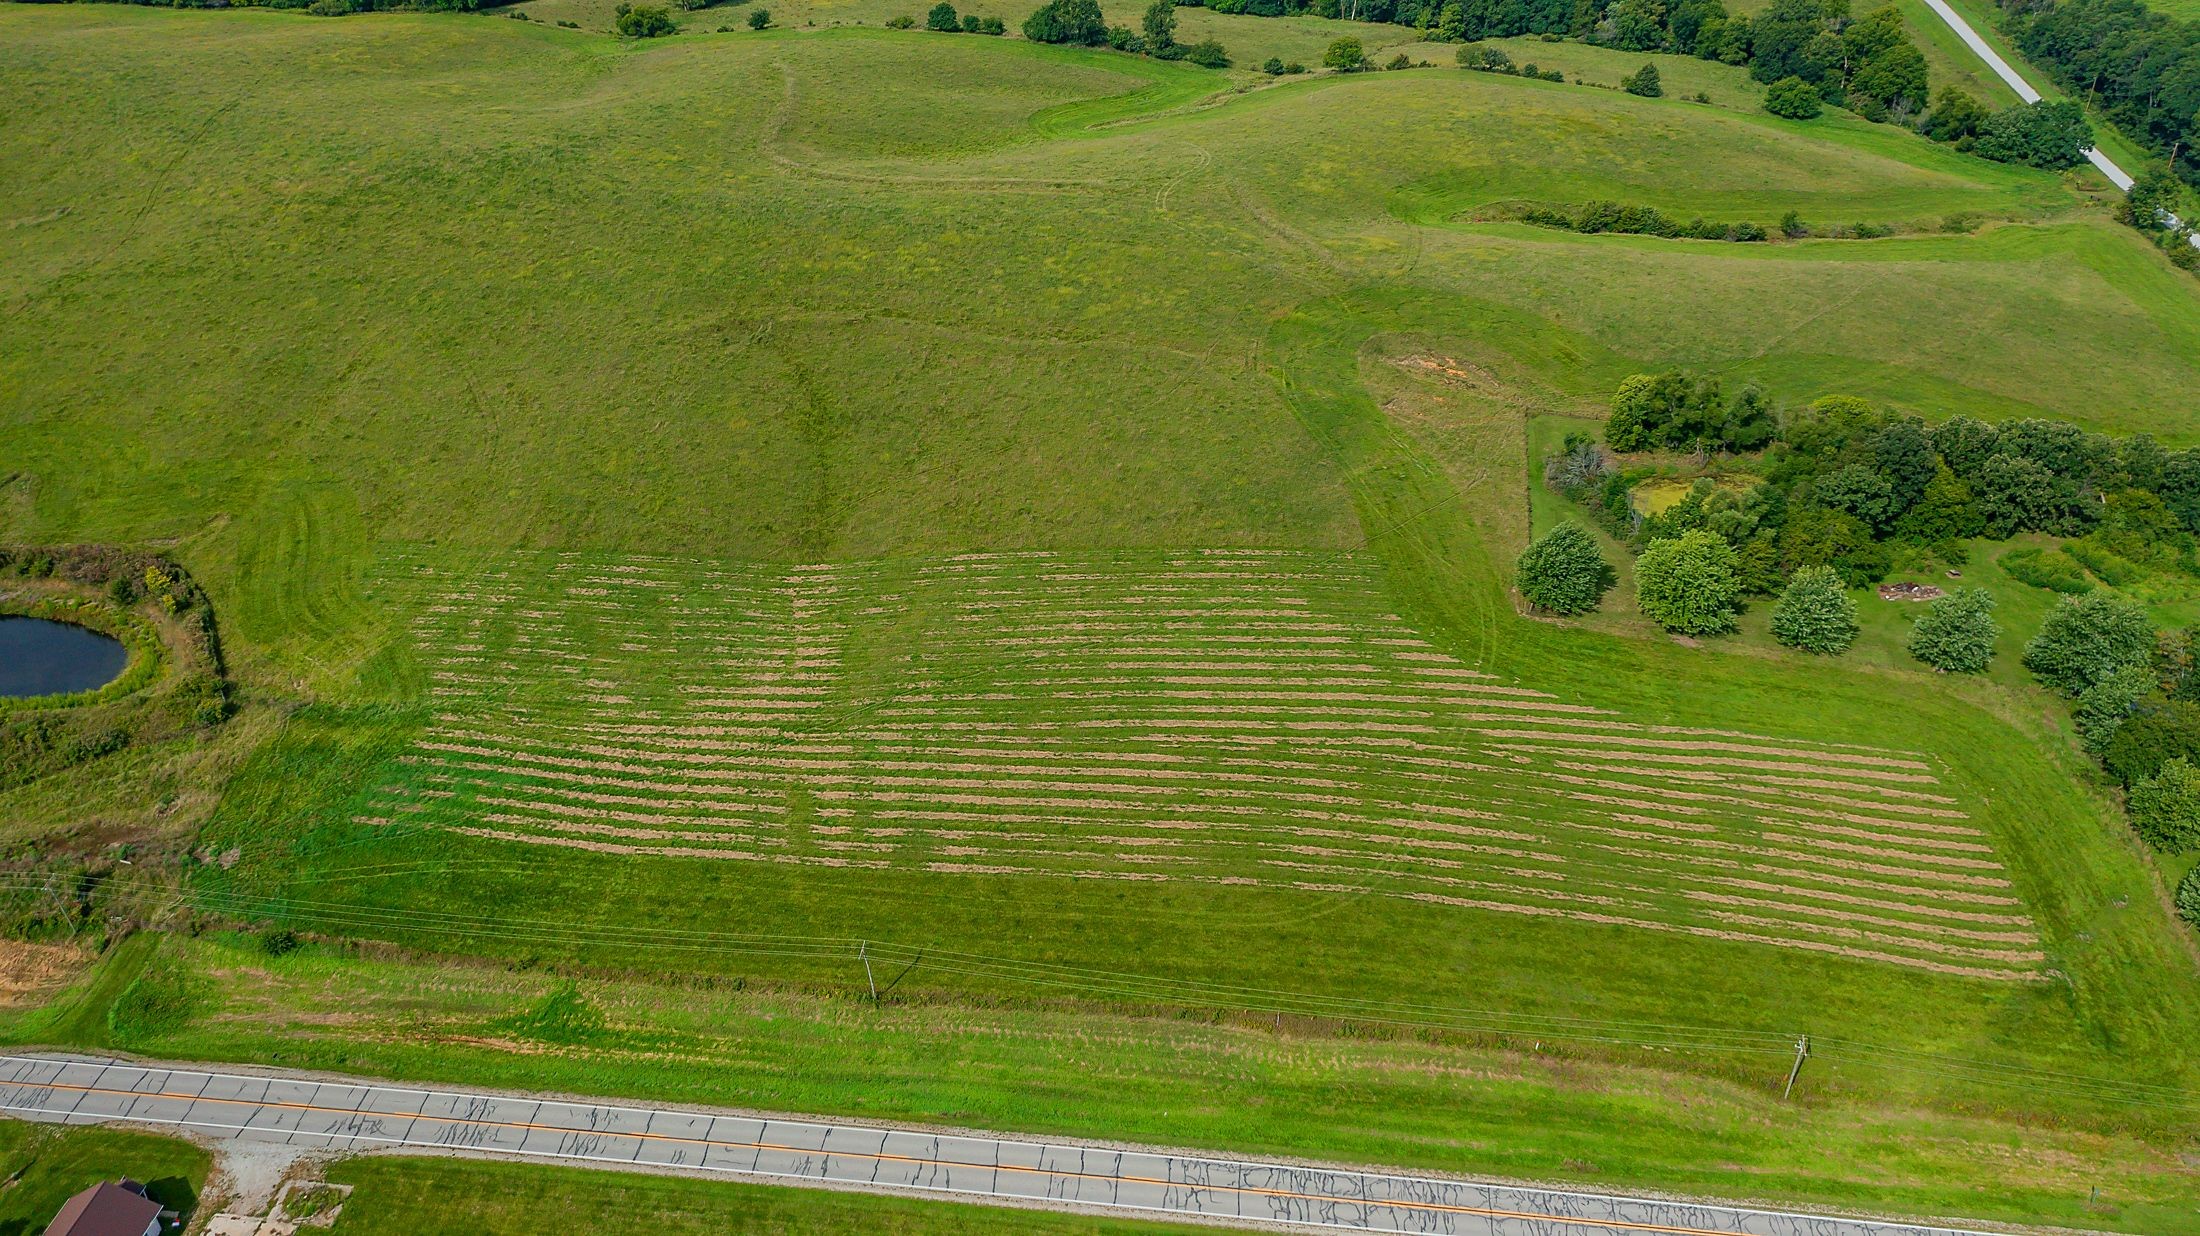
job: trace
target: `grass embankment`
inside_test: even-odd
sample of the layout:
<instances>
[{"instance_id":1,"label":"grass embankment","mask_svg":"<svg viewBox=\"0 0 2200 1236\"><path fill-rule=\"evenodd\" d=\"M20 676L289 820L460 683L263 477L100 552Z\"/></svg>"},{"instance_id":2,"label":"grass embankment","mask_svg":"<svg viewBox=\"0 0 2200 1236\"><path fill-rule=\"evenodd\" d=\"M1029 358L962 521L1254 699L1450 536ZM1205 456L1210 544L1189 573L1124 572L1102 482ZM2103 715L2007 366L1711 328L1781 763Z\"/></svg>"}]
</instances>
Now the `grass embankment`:
<instances>
[{"instance_id":1,"label":"grass embankment","mask_svg":"<svg viewBox=\"0 0 2200 1236\"><path fill-rule=\"evenodd\" d=\"M605 1231L636 1228L665 1236L787 1236L861 1231L896 1236L1076 1236L1158 1236L1215 1229L949 1202L934 1202L811 1189L597 1172L566 1168L425 1158L370 1158L347 1159L329 1169L329 1180L354 1187L332 1230L350 1236L532 1236L542 1230L545 1198L555 1198L559 1225L571 1231Z\"/></svg>"},{"instance_id":2,"label":"grass embankment","mask_svg":"<svg viewBox=\"0 0 2200 1236\"><path fill-rule=\"evenodd\" d=\"M1790 125L1734 109L1436 70L1319 79L1211 106L1175 66L919 35L681 39L621 48L598 36L464 17L164 13L116 7L0 11L0 213L34 242L0 250L0 363L39 408L0 432L36 497L3 509L22 539L181 537L179 550L233 620L236 662L264 697L299 706L225 789L204 904L513 962L847 987L855 941L927 948L902 992L949 1011L1054 997L1125 1010L1264 1006L1385 1016L1411 1005L1623 1056L1681 1035L1719 1050L1674 1053L1696 1086L1766 1086L1795 1033L1818 1043L1813 1092L1847 1120L1877 1108L2130 1132L2167 1146L2181 1129L2199 1023L2190 965L2120 827L1995 699L1920 691L1913 678L1820 668L1528 623L1512 615L1502 577L1522 531L1527 412L1593 407L1624 372L1678 363L1756 379L1786 400L1832 389L1938 414L2055 415L2191 440L2174 410L2200 376L2191 285L2053 177L1999 167L1861 121ZM1220 1115L1241 1092L1227 1068L1179 1085L1188 1103L1147 1104L1139 1135L1418 1161L1419 1112L1445 1124L1447 1164L1505 1166L1499 1097L1554 1132L1522 1170L1632 1161L1644 1179L1693 1177L1565 1079L1491 1098L1481 1114L1337 1094L1357 1054L1306 1067L1307 1110L1338 1117L1267 1136ZM2005 224L1977 234L1756 247L1577 236L1454 221L1505 200L1643 202L1684 216L1874 222L1977 213ZM1409 346L1467 362L1489 376L1474 419L1430 403L1407 425L1367 394L1383 358ZM253 1025L226 1014L226 980L132 1044L186 1055L272 1055ZM1953 1196L1920 1171L1904 1205L2084 1219L2077 1190L2014 1191L1981 1167L1953 1177L1993 1182ZM958 1097L910 1082L909 1116L1031 1127L1029 1090ZM444 1067L342 1019L311 1036L329 1060L417 1073ZM1901 1162L1925 1138L1799 1164L1789 1194L1856 1200L1855 1163ZM1590 743L1580 722L1733 730L1759 749ZM451 1057L519 1084L565 1067L524 1052ZM1125 1069L1157 1078L1154 1026L1118 1022ZM162 160L161 192L116 198L130 150ZM621 1057L578 1089L649 1090L647 1063ZM983 1038L972 1055L1034 1068L1015 1035ZM1194 548L1278 551L1199 571ZM1091 1106L1091 1075L1060 1077L1059 1104ZM1341 667L1287 676L1278 666L1328 648ZM1835 759L1861 743L1923 768ZM2187 1188L2174 1168L2147 1187L2160 1201Z\"/></svg>"}]
</instances>

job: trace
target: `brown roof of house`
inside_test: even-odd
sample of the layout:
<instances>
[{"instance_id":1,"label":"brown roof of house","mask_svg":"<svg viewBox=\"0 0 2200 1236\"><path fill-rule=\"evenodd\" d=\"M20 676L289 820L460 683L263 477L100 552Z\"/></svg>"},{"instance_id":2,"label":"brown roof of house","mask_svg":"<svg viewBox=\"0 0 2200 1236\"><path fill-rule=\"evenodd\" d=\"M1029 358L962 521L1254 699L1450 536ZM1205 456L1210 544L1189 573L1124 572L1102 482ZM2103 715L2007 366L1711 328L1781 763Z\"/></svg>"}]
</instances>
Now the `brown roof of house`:
<instances>
[{"instance_id":1,"label":"brown roof of house","mask_svg":"<svg viewBox=\"0 0 2200 1236\"><path fill-rule=\"evenodd\" d=\"M160 1205L147 1198L135 1182L125 1180L120 1182L101 1182L69 1198L46 1229L46 1236L141 1236L162 1211Z\"/></svg>"}]
</instances>

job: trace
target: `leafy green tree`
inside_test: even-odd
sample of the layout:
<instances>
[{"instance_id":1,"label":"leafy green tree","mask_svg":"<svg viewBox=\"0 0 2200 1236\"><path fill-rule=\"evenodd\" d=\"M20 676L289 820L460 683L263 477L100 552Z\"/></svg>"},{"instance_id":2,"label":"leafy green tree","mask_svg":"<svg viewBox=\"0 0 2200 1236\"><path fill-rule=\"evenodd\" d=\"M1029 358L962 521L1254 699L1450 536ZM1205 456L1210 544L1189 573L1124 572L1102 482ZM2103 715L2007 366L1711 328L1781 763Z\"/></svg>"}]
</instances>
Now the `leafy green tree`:
<instances>
[{"instance_id":1,"label":"leafy green tree","mask_svg":"<svg viewBox=\"0 0 2200 1236\"><path fill-rule=\"evenodd\" d=\"M2157 644L2157 634L2141 605L2112 592L2095 592L2059 605L2024 650L2023 663L2049 688L2073 699L2121 668L2149 665Z\"/></svg>"},{"instance_id":2,"label":"leafy green tree","mask_svg":"<svg viewBox=\"0 0 2200 1236\"><path fill-rule=\"evenodd\" d=\"M747 23L753 31L762 31L772 26L772 18L768 9L758 8L751 11L748 16Z\"/></svg>"},{"instance_id":3,"label":"leafy green tree","mask_svg":"<svg viewBox=\"0 0 2200 1236\"><path fill-rule=\"evenodd\" d=\"M1026 38L1036 42L1098 47L1108 43L1108 29L1097 0L1050 0L1026 19L1022 29Z\"/></svg>"},{"instance_id":4,"label":"leafy green tree","mask_svg":"<svg viewBox=\"0 0 2200 1236\"><path fill-rule=\"evenodd\" d=\"M1763 83L1778 83L1790 78L1817 80L1812 58L1805 54L1813 42L1827 32L1827 15L1822 0L1773 0L1749 24L1748 38L1751 76Z\"/></svg>"},{"instance_id":5,"label":"leafy green tree","mask_svg":"<svg viewBox=\"0 0 2200 1236\"><path fill-rule=\"evenodd\" d=\"M1999 432L1993 426L1968 417L1958 416L1943 422L1929 431L1932 446L1946 464L1960 477L1969 478L1989 458L1996 453L1999 445Z\"/></svg>"},{"instance_id":6,"label":"leafy green tree","mask_svg":"<svg viewBox=\"0 0 2200 1236\"><path fill-rule=\"evenodd\" d=\"M2167 762L2180 758L2200 763L2200 707L2186 700L2156 697L2142 701L2112 735L2101 757L2104 766L2127 790L2156 775Z\"/></svg>"},{"instance_id":7,"label":"leafy green tree","mask_svg":"<svg viewBox=\"0 0 2200 1236\"><path fill-rule=\"evenodd\" d=\"M961 28L960 18L954 6L946 0L941 0L929 10L926 21L926 29L936 32L959 32Z\"/></svg>"},{"instance_id":8,"label":"leafy green tree","mask_svg":"<svg viewBox=\"0 0 2200 1236\"><path fill-rule=\"evenodd\" d=\"M1867 443L1875 467L1889 482L1896 514L1906 511L1921 498L1926 487L1934 478L1939 465L1931 438L1921 421L1913 417L1901 417L1888 422L1870 436Z\"/></svg>"},{"instance_id":9,"label":"leafy green tree","mask_svg":"<svg viewBox=\"0 0 2200 1236\"><path fill-rule=\"evenodd\" d=\"M1174 47L1177 20L1174 14L1175 0L1154 0L1144 11L1141 27L1148 49L1159 51Z\"/></svg>"},{"instance_id":10,"label":"leafy green tree","mask_svg":"<svg viewBox=\"0 0 2200 1236\"><path fill-rule=\"evenodd\" d=\"M1968 485L1942 464L1915 504L1897 520L1894 529L1896 535L1918 544L1940 544L1981 535L1984 525Z\"/></svg>"},{"instance_id":11,"label":"leafy green tree","mask_svg":"<svg viewBox=\"0 0 2200 1236\"><path fill-rule=\"evenodd\" d=\"M973 34L982 33L984 26L983 19L976 14L966 14L961 17L960 32Z\"/></svg>"},{"instance_id":12,"label":"leafy green tree","mask_svg":"<svg viewBox=\"0 0 2200 1236\"><path fill-rule=\"evenodd\" d=\"M1816 88L1799 77L1790 76L1777 82L1768 89L1765 99L1766 110L1772 114L1788 119L1805 120L1818 117L1822 111L1822 100Z\"/></svg>"},{"instance_id":13,"label":"leafy green tree","mask_svg":"<svg viewBox=\"0 0 2200 1236\"><path fill-rule=\"evenodd\" d=\"M2157 692L2159 686L2149 666L2129 665L2112 672L2079 695L2074 719L2084 748L2097 758L2105 754L2117 731L2135 712L2139 705Z\"/></svg>"},{"instance_id":14,"label":"leafy green tree","mask_svg":"<svg viewBox=\"0 0 2200 1236\"><path fill-rule=\"evenodd\" d=\"M1212 69L1221 69L1229 67L1231 63L1222 44L1215 39L1206 39L1190 45L1186 50L1185 58L1188 62L1200 67Z\"/></svg>"},{"instance_id":15,"label":"leafy green tree","mask_svg":"<svg viewBox=\"0 0 2200 1236\"><path fill-rule=\"evenodd\" d=\"M1653 541L1638 559L1636 567L1638 605L1642 612L1667 630L1689 635L1720 634L1734 629L1739 589L1736 552L1723 538L1699 528L1674 539Z\"/></svg>"},{"instance_id":16,"label":"leafy green tree","mask_svg":"<svg viewBox=\"0 0 2200 1236\"><path fill-rule=\"evenodd\" d=\"M2200 927L2200 867L2195 867L2187 872L2178 884L2175 895L2175 903L2178 914L2189 924Z\"/></svg>"},{"instance_id":17,"label":"leafy green tree","mask_svg":"<svg viewBox=\"0 0 2200 1236\"><path fill-rule=\"evenodd\" d=\"M1360 40L1352 37L1343 37L1331 42L1325 52L1322 64L1326 67L1339 72L1354 72L1363 69L1366 64L1364 48Z\"/></svg>"},{"instance_id":18,"label":"leafy green tree","mask_svg":"<svg viewBox=\"0 0 2200 1236\"><path fill-rule=\"evenodd\" d=\"M2123 213L2125 221L2143 230L2158 231L2166 226L2166 218L2176 213L2183 191L2182 183L2167 164L2156 164L2143 169L2127 192Z\"/></svg>"},{"instance_id":19,"label":"leafy green tree","mask_svg":"<svg viewBox=\"0 0 2200 1236\"><path fill-rule=\"evenodd\" d=\"M1980 588L1964 588L1932 602L1913 628L1907 644L1908 652L1918 660L1948 673L1982 673L1991 662L2000 631L1992 616L1994 600L1991 594Z\"/></svg>"},{"instance_id":20,"label":"leafy green tree","mask_svg":"<svg viewBox=\"0 0 2200 1236\"><path fill-rule=\"evenodd\" d=\"M1654 63L1645 63L1639 70L1622 78L1622 87L1625 92L1641 97L1656 98L1663 96L1663 91L1657 67Z\"/></svg>"},{"instance_id":21,"label":"leafy green tree","mask_svg":"<svg viewBox=\"0 0 2200 1236\"><path fill-rule=\"evenodd\" d=\"M2083 534L2095 514L2083 504L2075 487L2032 459L1999 452L1980 465L1970 483L1986 535L2000 540L2025 531L2042 531L2066 535Z\"/></svg>"},{"instance_id":22,"label":"leafy green tree","mask_svg":"<svg viewBox=\"0 0 2200 1236\"><path fill-rule=\"evenodd\" d=\"M1774 606L1771 618L1771 629L1779 643L1809 652L1831 655L1846 651L1853 643L1859 631L1856 604L1846 591L1839 573L1827 565L1801 568L1793 575Z\"/></svg>"},{"instance_id":23,"label":"leafy green tree","mask_svg":"<svg viewBox=\"0 0 2200 1236\"><path fill-rule=\"evenodd\" d=\"M1004 36L1006 29L1004 20L996 16L987 16L980 19L979 33L990 36Z\"/></svg>"},{"instance_id":24,"label":"leafy green tree","mask_svg":"<svg viewBox=\"0 0 2200 1236\"><path fill-rule=\"evenodd\" d=\"M1932 109L1921 126L1924 133L1935 140L1954 143L1974 136L1983 128L1991 112L1973 96L1952 86L1944 86L1935 97Z\"/></svg>"},{"instance_id":25,"label":"leafy green tree","mask_svg":"<svg viewBox=\"0 0 2200 1236\"><path fill-rule=\"evenodd\" d=\"M1813 498L1828 507L1849 514L1873 530L1883 529L1891 524L1897 510L1892 486L1886 476L1874 468L1861 463L1850 464L1816 480L1811 491Z\"/></svg>"},{"instance_id":26,"label":"leafy green tree","mask_svg":"<svg viewBox=\"0 0 2200 1236\"><path fill-rule=\"evenodd\" d=\"M2188 759L2181 757L2166 760L2155 775L2133 787L2128 796L2128 809L2133 825L2143 840L2161 853L2180 854L2200 847L2200 770Z\"/></svg>"},{"instance_id":27,"label":"leafy green tree","mask_svg":"<svg viewBox=\"0 0 2200 1236\"><path fill-rule=\"evenodd\" d=\"M1976 137L1973 152L1993 160L2055 170L2067 169L2085 162L2085 151L2093 146L2093 135L2080 105L2073 101L2041 101L2003 109L1989 117Z\"/></svg>"},{"instance_id":28,"label":"leafy green tree","mask_svg":"<svg viewBox=\"0 0 2200 1236\"><path fill-rule=\"evenodd\" d=\"M1563 615L1584 613L1596 608L1617 577L1601 553L1595 537L1577 524L1567 523L1558 525L1529 545L1517 562L1516 584L1525 600L1536 610Z\"/></svg>"},{"instance_id":29,"label":"leafy green tree","mask_svg":"<svg viewBox=\"0 0 2200 1236\"><path fill-rule=\"evenodd\" d=\"M641 39L667 36L677 32L677 26L666 7L620 3L614 11L614 29L621 37Z\"/></svg>"},{"instance_id":30,"label":"leafy green tree","mask_svg":"<svg viewBox=\"0 0 2200 1236\"><path fill-rule=\"evenodd\" d=\"M1465 6L1457 0L1452 0L1441 8L1435 32L1436 41L1459 43L1467 38L1467 18Z\"/></svg>"},{"instance_id":31,"label":"leafy green tree","mask_svg":"<svg viewBox=\"0 0 2200 1236\"><path fill-rule=\"evenodd\" d=\"M1284 62L1279 57L1272 57L1262 64L1262 71L1272 77L1283 75L1285 68Z\"/></svg>"},{"instance_id":32,"label":"leafy green tree","mask_svg":"<svg viewBox=\"0 0 2200 1236\"><path fill-rule=\"evenodd\" d=\"M1610 25L1609 44L1623 51L1640 52L1664 48L1668 37L1665 23L1666 8L1661 0L1619 0L1608 12L1607 20Z\"/></svg>"}]
</instances>

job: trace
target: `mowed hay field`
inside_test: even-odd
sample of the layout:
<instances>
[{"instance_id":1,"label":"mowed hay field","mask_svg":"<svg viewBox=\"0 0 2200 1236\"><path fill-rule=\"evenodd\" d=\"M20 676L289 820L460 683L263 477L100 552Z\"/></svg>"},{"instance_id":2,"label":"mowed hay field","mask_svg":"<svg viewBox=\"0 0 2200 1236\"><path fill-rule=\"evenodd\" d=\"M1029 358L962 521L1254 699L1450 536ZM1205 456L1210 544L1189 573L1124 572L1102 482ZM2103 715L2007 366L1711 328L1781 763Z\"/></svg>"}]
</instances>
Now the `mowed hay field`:
<instances>
[{"instance_id":1,"label":"mowed hay field","mask_svg":"<svg viewBox=\"0 0 2200 1236\"><path fill-rule=\"evenodd\" d=\"M845 985L858 941L896 960L929 950L899 991L919 998L1435 1010L1566 1041L1680 1044L1679 1065L1761 1080L1810 1032L1828 1090L2159 1131L2185 1118L2200 1011L2191 955L2148 868L2031 699L1995 688L1685 648L1521 619L1503 591L1526 521L1527 416L1595 410L1628 371L1679 363L1760 381L1784 400L1848 390L1936 415L2049 415L2186 444L2200 342L2195 286L2061 178L1987 164L1854 119L1791 126L1750 110L1737 73L1704 105L1439 69L1282 83L1000 40L854 30L686 37L640 46L511 20L8 6L0 18L0 258L0 538L168 542L208 584L267 740L225 785L194 883L205 907L515 961ZM1469 220L1490 204L1596 197L1731 220L1898 223L1899 238L1748 246L1559 234ZM1455 379L1427 398L1388 386L1407 358Z\"/></svg>"}]
</instances>

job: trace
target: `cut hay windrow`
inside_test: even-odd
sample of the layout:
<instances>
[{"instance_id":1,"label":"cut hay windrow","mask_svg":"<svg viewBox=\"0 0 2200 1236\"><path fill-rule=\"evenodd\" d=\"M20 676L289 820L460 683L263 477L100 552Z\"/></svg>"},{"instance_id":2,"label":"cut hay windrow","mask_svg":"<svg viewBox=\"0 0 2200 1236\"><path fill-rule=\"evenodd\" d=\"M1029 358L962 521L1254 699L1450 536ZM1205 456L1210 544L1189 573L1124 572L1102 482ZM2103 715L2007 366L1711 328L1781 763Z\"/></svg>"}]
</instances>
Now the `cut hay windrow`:
<instances>
[{"instance_id":1,"label":"cut hay windrow","mask_svg":"<svg viewBox=\"0 0 2200 1236\"><path fill-rule=\"evenodd\" d=\"M503 555L496 579L407 571L400 553L384 581L407 595L435 718L363 802L358 818L445 830L489 842L586 849L596 853L908 871L933 878L1118 880L1329 891L1658 930L2007 981L2035 979L2044 965L2037 934L1985 837L1923 756L1883 747L1647 723L1458 661L1388 612L1379 570L1349 553L1230 551L1219 553L1012 553L801 567L562 552Z\"/></svg>"}]
</instances>

